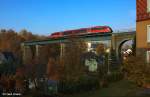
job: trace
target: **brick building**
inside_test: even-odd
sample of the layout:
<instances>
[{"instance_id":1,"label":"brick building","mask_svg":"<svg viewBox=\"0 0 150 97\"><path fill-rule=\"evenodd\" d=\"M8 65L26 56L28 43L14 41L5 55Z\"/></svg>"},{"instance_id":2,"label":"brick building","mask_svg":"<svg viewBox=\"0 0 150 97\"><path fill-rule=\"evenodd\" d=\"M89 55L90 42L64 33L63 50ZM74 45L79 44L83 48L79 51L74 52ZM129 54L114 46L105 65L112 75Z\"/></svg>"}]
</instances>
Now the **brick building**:
<instances>
[{"instance_id":1,"label":"brick building","mask_svg":"<svg viewBox=\"0 0 150 97\"><path fill-rule=\"evenodd\" d=\"M150 0L136 0L136 40L137 54L138 54L142 53L146 58L147 62L150 62Z\"/></svg>"}]
</instances>

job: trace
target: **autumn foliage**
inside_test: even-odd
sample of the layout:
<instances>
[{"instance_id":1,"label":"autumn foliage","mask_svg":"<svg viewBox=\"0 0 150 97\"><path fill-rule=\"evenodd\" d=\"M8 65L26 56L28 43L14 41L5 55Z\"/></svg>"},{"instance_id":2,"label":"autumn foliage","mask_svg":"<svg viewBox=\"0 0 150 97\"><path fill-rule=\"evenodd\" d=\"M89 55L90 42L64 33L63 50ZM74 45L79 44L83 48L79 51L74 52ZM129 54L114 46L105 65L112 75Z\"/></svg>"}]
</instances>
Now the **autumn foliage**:
<instances>
[{"instance_id":1,"label":"autumn foliage","mask_svg":"<svg viewBox=\"0 0 150 97\"><path fill-rule=\"evenodd\" d=\"M22 42L30 40L43 39L44 37L36 35L34 35L30 32L29 32L26 30L22 30L19 32L15 32L15 31L10 29L10 30L1 29L0 32L0 51L14 52L12 53L19 58L21 58L22 54L21 49L21 44Z\"/></svg>"},{"instance_id":2,"label":"autumn foliage","mask_svg":"<svg viewBox=\"0 0 150 97\"><path fill-rule=\"evenodd\" d=\"M145 62L145 59L143 55L140 56L131 56L124 62L123 67L123 71L125 74L125 78L127 78L127 79L137 83L139 86L143 86L145 87L146 85L146 88L148 84L150 88L150 65Z\"/></svg>"},{"instance_id":3,"label":"autumn foliage","mask_svg":"<svg viewBox=\"0 0 150 97\"><path fill-rule=\"evenodd\" d=\"M21 30L20 32L16 32L16 31L10 29L10 30L1 29L0 32L0 52L12 52L15 58L16 59L12 62L9 62L4 64L0 64L0 69L4 72L0 72L1 74L2 75L3 75L0 81L4 82L2 83L0 83L7 91L8 89L6 88L11 88L7 86L9 86L9 82L14 82L16 86L12 86L16 88L15 89L20 91L21 92L24 87L24 83L25 77L28 77L28 71L34 71L29 73L29 74L35 76L35 72L37 71L33 69L35 66L36 61L34 60L30 61L30 63L25 66L23 66L22 61L22 52L21 43L25 41L34 40L46 39L46 37L32 34L32 33L26 30ZM2 81L5 80L7 81ZM9 74L8 72L9 70ZM31 69L33 70L30 70Z\"/></svg>"},{"instance_id":4,"label":"autumn foliage","mask_svg":"<svg viewBox=\"0 0 150 97\"><path fill-rule=\"evenodd\" d=\"M85 70L84 72L85 67L84 64L81 59L82 59L81 56L84 55L82 54L86 52L86 46L85 42L79 39L74 38L70 38L68 43L65 44L64 49L65 47L64 52L64 54L62 58L61 57L61 61L60 64L64 66L62 72L62 79L69 80L79 80L77 79L85 73Z\"/></svg>"}]
</instances>

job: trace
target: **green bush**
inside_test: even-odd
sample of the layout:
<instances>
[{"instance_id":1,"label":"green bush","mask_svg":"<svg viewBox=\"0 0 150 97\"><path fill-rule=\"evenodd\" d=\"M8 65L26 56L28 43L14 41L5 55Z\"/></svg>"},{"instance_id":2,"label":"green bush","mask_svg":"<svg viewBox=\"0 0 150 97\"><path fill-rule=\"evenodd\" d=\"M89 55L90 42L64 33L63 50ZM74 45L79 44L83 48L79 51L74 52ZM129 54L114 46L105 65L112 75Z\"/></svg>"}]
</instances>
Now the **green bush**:
<instances>
[{"instance_id":1,"label":"green bush","mask_svg":"<svg viewBox=\"0 0 150 97\"><path fill-rule=\"evenodd\" d=\"M113 82L118 81L122 79L123 79L123 73L118 71L119 72L113 72L110 74L106 76L107 81L109 82Z\"/></svg>"},{"instance_id":2,"label":"green bush","mask_svg":"<svg viewBox=\"0 0 150 97\"><path fill-rule=\"evenodd\" d=\"M94 90L99 88L99 82L98 78L94 77L84 76L86 77L81 77L79 80L75 81L71 80L73 81L60 81L58 87L58 92L61 93L70 93L68 94L72 93L76 93L81 92Z\"/></svg>"}]
</instances>

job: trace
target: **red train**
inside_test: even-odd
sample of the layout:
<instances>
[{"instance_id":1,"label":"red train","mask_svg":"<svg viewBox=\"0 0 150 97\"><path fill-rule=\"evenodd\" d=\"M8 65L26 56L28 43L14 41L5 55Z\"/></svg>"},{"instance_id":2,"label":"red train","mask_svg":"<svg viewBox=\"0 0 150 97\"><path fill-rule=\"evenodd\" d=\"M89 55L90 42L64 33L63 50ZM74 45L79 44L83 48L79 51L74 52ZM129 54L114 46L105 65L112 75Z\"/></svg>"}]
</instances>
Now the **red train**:
<instances>
[{"instance_id":1,"label":"red train","mask_svg":"<svg viewBox=\"0 0 150 97\"><path fill-rule=\"evenodd\" d=\"M100 33L112 33L112 29L108 26L94 26L96 27L84 28L72 30L70 30L59 32L55 32L50 35L50 38L58 38L66 36L77 35L87 34Z\"/></svg>"}]
</instances>

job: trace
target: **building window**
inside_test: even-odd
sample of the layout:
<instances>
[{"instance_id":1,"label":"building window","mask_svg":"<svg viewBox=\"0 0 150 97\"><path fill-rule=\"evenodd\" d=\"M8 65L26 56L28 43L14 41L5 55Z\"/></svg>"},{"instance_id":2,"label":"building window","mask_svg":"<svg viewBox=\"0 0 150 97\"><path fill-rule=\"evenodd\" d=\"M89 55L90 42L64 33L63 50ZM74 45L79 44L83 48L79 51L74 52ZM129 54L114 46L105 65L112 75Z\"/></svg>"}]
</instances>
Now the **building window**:
<instances>
[{"instance_id":1,"label":"building window","mask_svg":"<svg viewBox=\"0 0 150 97\"><path fill-rule=\"evenodd\" d=\"M150 43L150 25L148 25L147 28L147 42Z\"/></svg>"},{"instance_id":2,"label":"building window","mask_svg":"<svg viewBox=\"0 0 150 97\"><path fill-rule=\"evenodd\" d=\"M147 55L146 53L147 59L147 63L150 63L150 51L147 51Z\"/></svg>"},{"instance_id":3,"label":"building window","mask_svg":"<svg viewBox=\"0 0 150 97\"><path fill-rule=\"evenodd\" d=\"M150 12L150 0L147 0L147 12Z\"/></svg>"}]
</instances>

